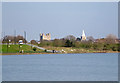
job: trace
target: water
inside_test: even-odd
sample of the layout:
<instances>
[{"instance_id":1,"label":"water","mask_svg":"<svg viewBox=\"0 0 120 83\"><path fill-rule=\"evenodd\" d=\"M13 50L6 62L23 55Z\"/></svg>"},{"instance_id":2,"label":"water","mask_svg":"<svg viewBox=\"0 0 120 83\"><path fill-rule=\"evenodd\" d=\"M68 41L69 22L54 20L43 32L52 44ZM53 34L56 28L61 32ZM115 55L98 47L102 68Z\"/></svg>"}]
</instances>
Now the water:
<instances>
[{"instance_id":1,"label":"water","mask_svg":"<svg viewBox=\"0 0 120 83\"><path fill-rule=\"evenodd\" d=\"M3 63L3 68L2 73L3 71L3 78L2 76L3 81L117 81L118 79L118 54L116 53L86 53L82 54L48 54L30 55L7 55L2 57Z\"/></svg>"}]
</instances>

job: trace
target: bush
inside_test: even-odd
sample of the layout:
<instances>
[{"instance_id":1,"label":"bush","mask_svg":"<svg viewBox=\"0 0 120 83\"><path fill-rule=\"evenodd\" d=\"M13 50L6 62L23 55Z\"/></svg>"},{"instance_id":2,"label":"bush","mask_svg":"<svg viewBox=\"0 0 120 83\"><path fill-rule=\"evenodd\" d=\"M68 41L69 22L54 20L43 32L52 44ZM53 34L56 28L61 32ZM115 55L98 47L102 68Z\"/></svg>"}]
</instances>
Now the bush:
<instances>
[{"instance_id":1,"label":"bush","mask_svg":"<svg viewBox=\"0 0 120 83\"><path fill-rule=\"evenodd\" d=\"M44 51L47 52L46 48Z\"/></svg>"},{"instance_id":2,"label":"bush","mask_svg":"<svg viewBox=\"0 0 120 83\"><path fill-rule=\"evenodd\" d=\"M53 46L52 42L53 43L52 41L43 41L37 46L42 46L40 47L47 46Z\"/></svg>"},{"instance_id":3,"label":"bush","mask_svg":"<svg viewBox=\"0 0 120 83\"><path fill-rule=\"evenodd\" d=\"M33 51L36 51L37 50L36 47L33 47Z\"/></svg>"},{"instance_id":4,"label":"bush","mask_svg":"<svg viewBox=\"0 0 120 83\"><path fill-rule=\"evenodd\" d=\"M113 51L117 51L117 49L114 45L112 48Z\"/></svg>"},{"instance_id":5,"label":"bush","mask_svg":"<svg viewBox=\"0 0 120 83\"><path fill-rule=\"evenodd\" d=\"M73 42L69 41L71 40L66 40L65 45L65 47L72 47L73 46Z\"/></svg>"},{"instance_id":6,"label":"bush","mask_svg":"<svg viewBox=\"0 0 120 83\"><path fill-rule=\"evenodd\" d=\"M98 49L98 45L97 44L93 44L93 49L96 50Z\"/></svg>"},{"instance_id":7,"label":"bush","mask_svg":"<svg viewBox=\"0 0 120 83\"><path fill-rule=\"evenodd\" d=\"M103 50L107 50L107 46L105 44L103 47Z\"/></svg>"},{"instance_id":8,"label":"bush","mask_svg":"<svg viewBox=\"0 0 120 83\"><path fill-rule=\"evenodd\" d=\"M111 49L111 45L109 44L104 44L103 49L104 50L110 50Z\"/></svg>"},{"instance_id":9,"label":"bush","mask_svg":"<svg viewBox=\"0 0 120 83\"><path fill-rule=\"evenodd\" d=\"M35 40L31 40L31 44L37 45L38 44Z\"/></svg>"},{"instance_id":10,"label":"bush","mask_svg":"<svg viewBox=\"0 0 120 83\"><path fill-rule=\"evenodd\" d=\"M53 46L57 47L61 47L65 45L62 44L64 44L62 40L58 39L54 39L53 42Z\"/></svg>"}]
</instances>

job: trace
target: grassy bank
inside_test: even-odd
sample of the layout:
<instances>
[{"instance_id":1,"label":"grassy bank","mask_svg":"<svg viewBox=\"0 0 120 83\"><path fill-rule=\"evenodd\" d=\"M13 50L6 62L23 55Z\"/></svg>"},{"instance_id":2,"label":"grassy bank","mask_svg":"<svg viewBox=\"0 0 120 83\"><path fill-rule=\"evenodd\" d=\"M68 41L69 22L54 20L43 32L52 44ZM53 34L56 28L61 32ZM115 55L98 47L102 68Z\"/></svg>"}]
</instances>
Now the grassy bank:
<instances>
[{"instance_id":1,"label":"grassy bank","mask_svg":"<svg viewBox=\"0 0 120 83\"><path fill-rule=\"evenodd\" d=\"M2 55L17 55L26 54L24 55L31 54L48 54L48 53L48 52L43 51L45 50L41 50L36 48L36 51L33 50L33 46L31 49L31 46L25 45L20 46L18 45L12 45L6 46L8 45L2 45ZM100 50L88 49L82 48L68 47L57 47L47 46L42 47L45 48L47 50L53 50L60 51L60 53L118 53L118 51L106 50ZM21 50L23 50L23 53L20 53ZM51 54L53 53L49 53L50 55Z\"/></svg>"},{"instance_id":2,"label":"grassy bank","mask_svg":"<svg viewBox=\"0 0 120 83\"><path fill-rule=\"evenodd\" d=\"M2 53L7 53L5 54L10 53L21 53L19 52L23 50L23 53L39 53L44 52L44 51L36 48L36 51L33 51L33 47L26 45L20 45L22 46L16 45L2 45Z\"/></svg>"}]
</instances>

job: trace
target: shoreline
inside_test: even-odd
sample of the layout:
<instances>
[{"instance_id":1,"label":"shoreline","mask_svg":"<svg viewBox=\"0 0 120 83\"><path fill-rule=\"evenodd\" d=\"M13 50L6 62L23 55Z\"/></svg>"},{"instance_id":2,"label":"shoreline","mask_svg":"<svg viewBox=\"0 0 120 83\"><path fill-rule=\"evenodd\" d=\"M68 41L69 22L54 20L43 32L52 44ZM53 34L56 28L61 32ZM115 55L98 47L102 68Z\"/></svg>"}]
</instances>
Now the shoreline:
<instances>
[{"instance_id":1,"label":"shoreline","mask_svg":"<svg viewBox=\"0 0 120 83\"><path fill-rule=\"evenodd\" d=\"M87 52L75 53L2 53L0 54L1 56L8 55L28 55L41 54L77 54L90 53L120 53L120 52L116 51L117 52L111 51L107 51L109 52Z\"/></svg>"}]
</instances>

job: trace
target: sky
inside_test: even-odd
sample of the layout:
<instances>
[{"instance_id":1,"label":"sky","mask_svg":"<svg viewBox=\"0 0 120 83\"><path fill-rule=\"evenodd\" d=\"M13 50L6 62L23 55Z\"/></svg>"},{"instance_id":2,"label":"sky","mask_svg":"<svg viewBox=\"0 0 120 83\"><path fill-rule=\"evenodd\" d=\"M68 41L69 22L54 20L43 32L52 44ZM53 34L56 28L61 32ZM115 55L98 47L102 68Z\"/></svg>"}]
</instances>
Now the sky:
<instances>
[{"instance_id":1,"label":"sky","mask_svg":"<svg viewBox=\"0 0 120 83\"><path fill-rule=\"evenodd\" d=\"M117 2L3 2L2 7L2 27L3 36L6 35L14 35L14 31L16 30L16 35L24 35L24 31L26 31L27 35L27 40L29 41L33 39L36 40L40 40L39 35L41 33L51 33L51 38L53 39L58 38L62 38L67 36L68 35L72 35L76 37L81 37L82 33L82 30L84 30L87 37L89 36L93 36L95 38L103 38L107 36L109 34L113 34L117 36L118 36L118 7Z\"/></svg>"}]
</instances>

